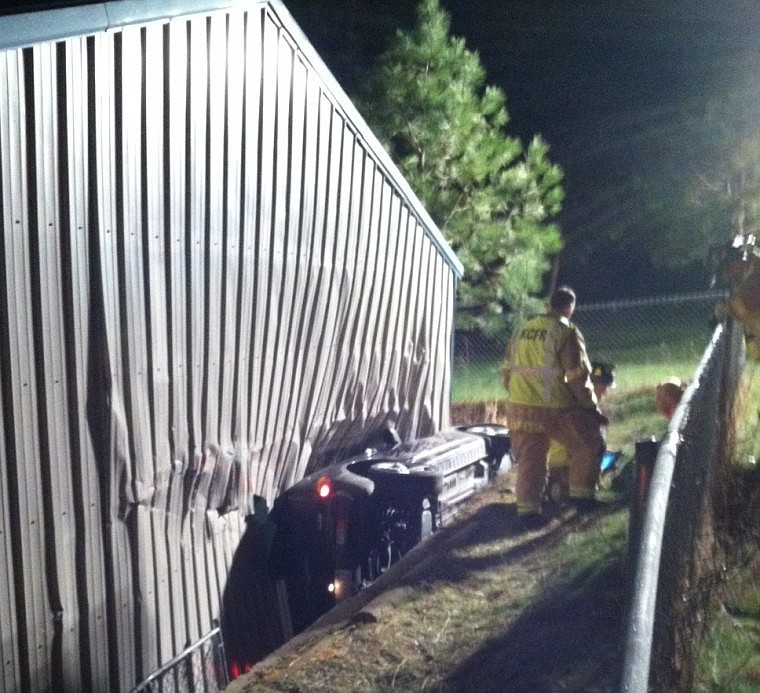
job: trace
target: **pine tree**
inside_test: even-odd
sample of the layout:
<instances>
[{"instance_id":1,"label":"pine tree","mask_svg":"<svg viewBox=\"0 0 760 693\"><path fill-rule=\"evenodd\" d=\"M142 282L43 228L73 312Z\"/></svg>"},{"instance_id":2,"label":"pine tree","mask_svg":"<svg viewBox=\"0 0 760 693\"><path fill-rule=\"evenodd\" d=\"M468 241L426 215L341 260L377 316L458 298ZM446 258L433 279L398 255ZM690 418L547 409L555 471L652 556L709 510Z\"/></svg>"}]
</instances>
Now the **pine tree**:
<instances>
[{"instance_id":1,"label":"pine tree","mask_svg":"<svg viewBox=\"0 0 760 693\"><path fill-rule=\"evenodd\" d=\"M524 148L520 140L507 134L508 115L504 91L485 84L485 74L478 55L466 48L464 40L450 36L450 18L436 0L423 0L418 9L418 25L410 32L399 31L363 85L358 106L462 262L466 272L459 286L457 324L460 329L478 329L490 334L502 331L509 316L521 313L532 302L529 296L540 291L551 257L561 249L560 229L549 220L560 211L563 196L561 168L548 160L548 146L538 135Z\"/></svg>"}]
</instances>

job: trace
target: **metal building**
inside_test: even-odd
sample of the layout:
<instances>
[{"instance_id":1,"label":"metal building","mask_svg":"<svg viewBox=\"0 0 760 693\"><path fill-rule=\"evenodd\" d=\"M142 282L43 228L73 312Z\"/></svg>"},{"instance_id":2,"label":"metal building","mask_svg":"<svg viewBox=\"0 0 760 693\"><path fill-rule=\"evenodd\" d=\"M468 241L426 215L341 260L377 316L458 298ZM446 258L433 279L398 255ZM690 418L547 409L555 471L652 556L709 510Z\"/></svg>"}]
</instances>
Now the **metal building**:
<instances>
[{"instance_id":1,"label":"metal building","mask_svg":"<svg viewBox=\"0 0 760 693\"><path fill-rule=\"evenodd\" d=\"M0 686L5 690L126 690L212 628L231 561L254 493L270 501L317 463L322 452L348 444L390 419L404 437L423 435L448 425L453 297L461 267L435 226L280 1L124 0L0 18L0 413Z\"/></svg>"}]
</instances>

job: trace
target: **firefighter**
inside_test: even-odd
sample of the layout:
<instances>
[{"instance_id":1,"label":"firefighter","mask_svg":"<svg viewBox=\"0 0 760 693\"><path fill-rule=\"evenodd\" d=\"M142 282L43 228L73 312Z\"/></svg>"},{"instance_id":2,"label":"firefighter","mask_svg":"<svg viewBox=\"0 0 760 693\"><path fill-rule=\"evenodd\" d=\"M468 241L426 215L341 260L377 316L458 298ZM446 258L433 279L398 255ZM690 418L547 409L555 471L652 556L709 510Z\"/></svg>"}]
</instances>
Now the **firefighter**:
<instances>
[{"instance_id":1,"label":"firefighter","mask_svg":"<svg viewBox=\"0 0 760 693\"><path fill-rule=\"evenodd\" d=\"M570 321L576 305L576 294L570 287L564 286L557 289L551 296L547 313L532 318L518 328L509 343L502 371L507 391L507 414L517 468L516 496L518 513L526 527L539 527L547 518L542 512L542 500L547 474L547 455L551 436L567 448L569 457L569 500L581 513L596 507L595 491L605 444L602 428L608 421L599 408L590 378L591 368L582 334Z\"/></svg>"},{"instance_id":2,"label":"firefighter","mask_svg":"<svg viewBox=\"0 0 760 693\"><path fill-rule=\"evenodd\" d=\"M730 291L729 297L715 308L713 316L716 320L722 320L728 317L732 317L740 321L744 328L746 349L748 357L754 360L760 360L760 250L756 247L754 234L738 233L731 246L718 249L717 256L713 261L717 264L722 284L727 284Z\"/></svg>"},{"instance_id":3,"label":"firefighter","mask_svg":"<svg viewBox=\"0 0 760 693\"><path fill-rule=\"evenodd\" d=\"M551 440L548 455L548 477L546 489L546 497L550 501L561 505L567 503L569 496L569 457L567 449L556 440ZM592 363L591 379L597 402L601 403L609 389L615 387L614 376L614 364L596 361Z\"/></svg>"}]
</instances>

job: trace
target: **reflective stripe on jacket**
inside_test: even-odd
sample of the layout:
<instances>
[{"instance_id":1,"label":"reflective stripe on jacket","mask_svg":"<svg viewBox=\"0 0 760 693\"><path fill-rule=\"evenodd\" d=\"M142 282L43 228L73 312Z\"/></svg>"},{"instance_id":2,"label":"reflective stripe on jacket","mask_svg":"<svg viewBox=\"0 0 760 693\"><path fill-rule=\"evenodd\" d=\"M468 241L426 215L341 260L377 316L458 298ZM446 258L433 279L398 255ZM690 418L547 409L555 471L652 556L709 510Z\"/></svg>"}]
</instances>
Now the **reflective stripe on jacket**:
<instances>
[{"instance_id":1,"label":"reflective stripe on jacket","mask_svg":"<svg viewBox=\"0 0 760 693\"><path fill-rule=\"evenodd\" d=\"M540 315L529 320L520 327L511 340L504 368L505 382L508 386L510 403L538 407L562 408L574 405L574 397L567 384L566 373L560 361L560 353L567 339L578 339L577 331L566 318L549 315Z\"/></svg>"}]
</instances>

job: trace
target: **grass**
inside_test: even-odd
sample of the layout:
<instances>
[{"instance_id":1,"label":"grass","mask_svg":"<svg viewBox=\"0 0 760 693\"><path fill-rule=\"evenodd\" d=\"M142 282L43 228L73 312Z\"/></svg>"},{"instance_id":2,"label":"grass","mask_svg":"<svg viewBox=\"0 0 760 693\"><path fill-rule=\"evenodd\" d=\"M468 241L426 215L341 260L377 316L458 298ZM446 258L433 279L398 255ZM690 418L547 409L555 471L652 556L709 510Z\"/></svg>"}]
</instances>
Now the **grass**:
<instances>
[{"instance_id":1,"label":"grass","mask_svg":"<svg viewBox=\"0 0 760 693\"><path fill-rule=\"evenodd\" d=\"M757 559L757 547L750 556L745 553L734 557L724 577L725 582L715 601L708 628L702 643L696 684L694 690L703 693L730 691L737 693L757 692L760 688L760 569Z\"/></svg>"},{"instance_id":2,"label":"grass","mask_svg":"<svg viewBox=\"0 0 760 693\"><path fill-rule=\"evenodd\" d=\"M677 377L687 381L693 375L700 358L692 355L678 359L665 359L655 362L625 362L619 352L616 362L616 386L609 391L602 408L609 417L611 422L608 431L608 448L615 450L622 449L625 457L632 458L635 441L649 438L653 435L659 439L667 431L667 421L655 410L655 385L668 377ZM457 366L454 375L453 400L454 404L482 401L496 401L505 399L506 393L501 382L498 361Z\"/></svg>"},{"instance_id":3,"label":"grass","mask_svg":"<svg viewBox=\"0 0 760 693\"><path fill-rule=\"evenodd\" d=\"M352 613L368 616L362 620L342 615L229 686L231 693L246 691L414 691L525 690L569 690L616 690L615 675L621 654L618 639L622 629L628 513L625 508L595 517L586 524L566 522L547 532L525 536L509 528L514 507L510 489L502 483L488 488L463 510L456 524L439 531L360 595ZM705 634L695 690L703 692L760 690L760 547L757 518L748 520L745 513L738 525L742 528ZM617 388L611 391L604 406L610 417L608 448L621 449L630 460L636 440L664 434L667 422L654 409L654 385L670 375L690 378L698 362L698 356L637 362L617 361ZM745 492L734 504L760 516L760 493L752 497L749 489L758 489L759 469L747 462L760 456L757 419L743 418L737 449L744 464L737 486ZM474 393L467 401L504 398L495 362L455 373L455 391ZM748 412L760 402L760 380L747 393Z\"/></svg>"},{"instance_id":4,"label":"grass","mask_svg":"<svg viewBox=\"0 0 760 693\"><path fill-rule=\"evenodd\" d=\"M711 336L706 317L711 312L701 304L674 305L666 303L661 306L635 307L614 311L576 313L577 321L584 334L590 357L611 362L616 365L616 376L619 389L626 391L652 385L668 377L675 376L685 380L690 378L699 362ZM499 399L505 396L500 369L504 348L484 338L481 343L472 335L465 345L461 344L455 360L452 382L452 402L457 403Z\"/></svg>"},{"instance_id":5,"label":"grass","mask_svg":"<svg viewBox=\"0 0 760 693\"><path fill-rule=\"evenodd\" d=\"M580 532L577 525L560 525L555 531L530 538L507 530L511 518L503 509L504 489L492 487L467 511L453 530L437 533L416 557L413 568L402 562L392 588L362 608L373 616L355 627L343 624L287 653L277 660L232 683L230 691L287 691L291 693L310 691L413 691L528 690L520 687L501 689L500 676L511 681L538 666L548 671L557 666L562 674L573 667L566 661L544 661L542 631L565 615L570 633L562 636L556 645L572 662L592 655L595 663L602 644L589 650L577 649L589 637L598 636L599 629L578 624L593 611L589 602L590 594L600 613L595 586L613 581L615 591L620 588L619 571L610 569L624 552L628 524L623 510L595 518ZM605 610L603 628L612 628L609 635L614 638L617 628Z\"/></svg>"},{"instance_id":6,"label":"grass","mask_svg":"<svg viewBox=\"0 0 760 693\"><path fill-rule=\"evenodd\" d=\"M616 365L615 373L617 390L628 391L652 386L669 377L677 377L687 381L692 376L701 357L702 352L696 353L695 349L691 350L675 351L671 349L662 349L655 347L648 349L624 349L610 350L605 358ZM457 363L454 368L452 383L452 401L456 403L504 399L505 392L500 371L500 360L499 359L474 361L467 363ZM703 352L707 342L701 346Z\"/></svg>"},{"instance_id":7,"label":"grass","mask_svg":"<svg viewBox=\"0 0 760 693\"><path fill-rule=\"evenodd\" d=\"M452 399L453 403L476 402L487 400L495 400L503 398L505 393L498 362L494 361L461 363L454 367L452 391Z\"/></svg>"},{"instance_id":8,"label":"grass","mask_svg":"<svg viewBox=\"0 0 760 693\"><path fill-rule=\"evenodd\" d=\"M531 690L539 678L560 682L563 690L613 690L622 650L616 645L622 628L628 520L625 504L587 520L572 518L544 533L526 535L514 530L513 479L503 479L477 496L462 512L455 525L444 528L383 577L389 581L374 595L375 584L360 594L355 610L372 616L354 627L345 616L229 685L232 693L263 691L436 691L443 693L458 691ZM610 440L631 450L642 431L656 434L665 423L657 420L653 387L627 391L621 387L613 391L608 407L615 412L610 428ZM616 499L615 493L607 490L606 497Z\"/></svg>"},{"instance_id":9,"label":"grass","mask_svg":"<svg viewBox=\"0 0 760 693\"><path fill-rule=\"evenodd\" d=\"M627 391L622 389L613 391L601 406L610 419L607 446L609 450L623 450L625 458L633 458L635 443L640 440L649 439L653 436L659 440L667 430L667 421L657 412L654 404L655 398L655 386L647 386Z\"/></svg>"},{"instance_id":10,"label":"grass","mask_svg":"<svg viewBox=\"0 0 760 693\"><path fill-rule=\"evenodd\" d=\"M758 406L760 399L760 364L752 363L745 373L744 390L737 413L734 464L727 481L726 507L717 509L724 529L719 536L726 553L726 569L721 583L712 598L707 625L700 649L694 690L703 693L715 693L726 691L741 693L760 690L760 469L756 463L760 453L760 424Z\"/></svg>"},{"instance_id":11,"label":"grass","mask_svg":"<svg viewBox=\"0 0 760 693\"><path fill-rule=\"evenodd\" d=\"M724 536L727 567L721 584L715 595L700 651L694 690L704 693L760 691L760 548L760 409L760 364L750 363L746 371L742 397L737 408L734 456L735 464L731 482L734 486L732 507L718 509L718 513L730 518L728 536ZM610 391L603 407L610 418L608 433L608 449L623 449L625 459L633 459L635 441L654 436L659 439L666 432L667 424L654 408L654 386L662 380L674 376L686 381L692 377L707 339L700 346L692 340L683 340L678 344L658 344L614 349L604 353L604 357L616 364L616 388ZM465 402L480 399L504 400L498 360L459 365L454 369L453 402Z\"/></svg>"}]
</instances>

